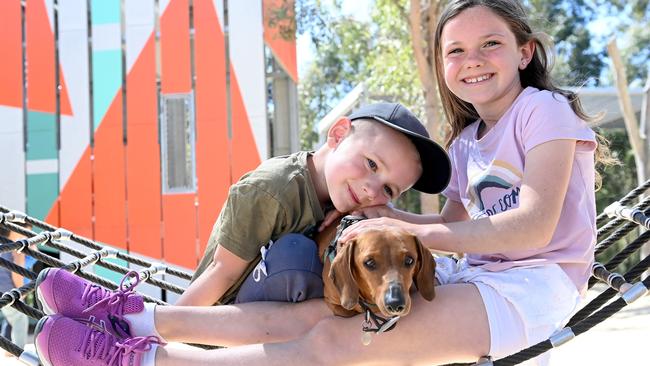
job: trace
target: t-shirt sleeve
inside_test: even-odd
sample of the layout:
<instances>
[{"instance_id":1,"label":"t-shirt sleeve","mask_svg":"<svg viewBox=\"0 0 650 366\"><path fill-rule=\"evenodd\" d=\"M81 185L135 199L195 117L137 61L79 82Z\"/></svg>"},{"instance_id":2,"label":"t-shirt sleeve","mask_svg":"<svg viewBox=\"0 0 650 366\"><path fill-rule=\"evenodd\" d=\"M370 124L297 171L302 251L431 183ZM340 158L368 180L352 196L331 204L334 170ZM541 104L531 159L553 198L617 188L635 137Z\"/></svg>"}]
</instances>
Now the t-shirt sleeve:
<instances>
[{"instance_id":1,"label":"t-shirt sleeve","mask_svg":"<svg viewBox=\"0 0 650 366\"><path fill-rule=\"evenodd\" d=\"M521 130L523 146L526 153L535 147L543 143L554 140L567 139L573 139L579 142L586 142L592 149L596 147L595 135L592 129L582 120L575 114L567 100L562 94L548 92L546 93L538 93L527 105L523 111Z\"/></svg>"},{"instance_id":2,"label":"t-shirt sleeve","mask_svg":"<svg viewBox=\"0 0 650 366\"><path fill-rule=\"evenodd\" d=\"M220 245L244 260L251 261L257 256L260 248L268 243L272 236L276 227L282 227L285 216L284 210L277 199L270 193L265 191L254 185L242 183L237 183L230 188L229 195L210 236L210 245Z\"/></svg>"}]
</instances>

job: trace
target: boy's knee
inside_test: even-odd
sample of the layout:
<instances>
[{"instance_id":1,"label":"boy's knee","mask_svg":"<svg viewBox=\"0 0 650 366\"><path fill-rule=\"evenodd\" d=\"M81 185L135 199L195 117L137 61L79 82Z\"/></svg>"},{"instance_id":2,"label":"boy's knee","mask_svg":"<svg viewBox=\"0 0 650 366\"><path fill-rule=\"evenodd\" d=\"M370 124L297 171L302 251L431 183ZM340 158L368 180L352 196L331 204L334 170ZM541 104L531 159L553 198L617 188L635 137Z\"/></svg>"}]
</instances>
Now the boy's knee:
<instances>
[{"instance_id":1,"label":"boy's knee","mask_svg":"<svg viewBox=\"0 0 650 366\"><path fill-rule=\"evenodd\" d=\"M275 241L266 252L263 261L244 282L238 294L236 302L271 301L298 302L313 298L323 297L322 270L322 265L319 258L317 245L314 241L301 234L288 234Z\"/></svg>"}]
</instances>

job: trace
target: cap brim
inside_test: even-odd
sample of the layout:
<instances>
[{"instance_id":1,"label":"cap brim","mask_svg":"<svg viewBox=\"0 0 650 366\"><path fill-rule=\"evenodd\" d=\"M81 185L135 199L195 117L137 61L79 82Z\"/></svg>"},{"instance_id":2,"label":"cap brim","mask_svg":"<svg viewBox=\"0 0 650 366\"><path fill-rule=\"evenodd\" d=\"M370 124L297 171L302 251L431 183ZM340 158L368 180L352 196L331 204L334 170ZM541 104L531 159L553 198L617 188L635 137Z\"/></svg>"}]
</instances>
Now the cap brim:
<instances>
[{"instance_id":1,"label":"cap brim","mask_svg":"<svg viewBox=\"0 0 650 366\"><path fill-rule=\"evenodd\" d=\"M423 170L421 176L412 188L423 193L436 194L444 190L450 181L451 173L451 164L448 156L445 150L439 145L432 140L393 124L377 116L370 117L385 125L401 132L408 136L415 146L419 153Z\"/></svg>"}]
</instances>

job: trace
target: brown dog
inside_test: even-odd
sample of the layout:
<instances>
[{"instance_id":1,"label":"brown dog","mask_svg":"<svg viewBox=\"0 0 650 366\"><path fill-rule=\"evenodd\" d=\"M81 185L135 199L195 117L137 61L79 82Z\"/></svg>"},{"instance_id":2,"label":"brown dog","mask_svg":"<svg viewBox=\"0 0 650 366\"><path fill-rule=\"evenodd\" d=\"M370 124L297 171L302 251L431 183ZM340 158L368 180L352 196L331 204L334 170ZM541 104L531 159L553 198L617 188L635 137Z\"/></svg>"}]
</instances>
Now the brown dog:
<instances>
[{"instance_id":1,"label":"brown dog","mask_svg":"<svg viewBox=\"0 0 650 366\"><path fill-rule=\"evenodd\" d=\"M373 230L365 231L343 245L339 245L334 259L327 258L327 250L336 233L337 222L315 236L323 262L324 297L326 302L335 315L349 317L364 312L360 303L362 301L375 312L387 317L404 316L410 311L411 303L410 290L413 284L426 300L431 301L434 297L434 278L435 262L429 250L423 246L417 238L401 229Z\"/></svg>"}]
</instances>

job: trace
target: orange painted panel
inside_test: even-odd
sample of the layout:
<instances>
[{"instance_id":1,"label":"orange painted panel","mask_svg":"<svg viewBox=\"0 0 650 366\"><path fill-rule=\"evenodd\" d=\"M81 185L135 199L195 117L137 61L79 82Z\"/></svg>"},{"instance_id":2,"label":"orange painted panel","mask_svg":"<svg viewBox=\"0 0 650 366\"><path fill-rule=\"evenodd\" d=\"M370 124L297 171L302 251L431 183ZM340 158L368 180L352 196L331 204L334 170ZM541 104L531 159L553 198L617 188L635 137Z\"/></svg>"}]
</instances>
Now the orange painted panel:
<instances>
[{"instance_id":1,"label":"orange painted panel","mask_svg":"<svg viewBox=\"0 0 650 366\"><path fill-rule=\"evenodd\" d=\"M0 93L0 105L16 107L22 107L22 75L21 24L21 6L19 1L0 1L0 35L0 48L3 52L3 56L0 59Z\"/></svg>"},{"instance_id":2,"label":"orange painted panel","mask_svg":"<svg viewBox=\"0 0 650 366\"><path fill-rule=\"evenodd\" d=\"M60 220L60 200L58 199L53 202L53 203L51 208L44 221L56 227L61 227Z\"/></svg>"},{"instance_id":3,"label":"orange painted panel","mask_svg":"<svg viewBox=\"0 0 650 366\"><path fill-rule=\"evenodd\" d=\"M163 213L164 227L163 231L164 261L190 269L194 269L198 263L198 253L196 231L196 208L194 204L194 194L177 194L173 195L163 195Z\"/></svg>"},{"instance_id":4,"label":"orange painted panel","mask_svg":"<svg viewBox=\"0 0 650 366\"><path fill-rule=\"evenodd\" d=\"M158 140L157 106L154 39L150 37L132 68L127 78L127 121L126 172L127 188L128 236L129 250L152 258L162 259L161 222L160 159Z\"/></svg>"},{"instance_id":5,"label":"orange painted panel","mask_svg":"<svg viewBox=\"0 0 650 366\"><path fill-rule=\"evenodd\" d=\"M26 20L27 58L29 67L28 78L29 85L28 90L28 109L38 111L52 113L56 111L54 64L55 66L54 37L45 6L45 0L27 0L26 7ZM61 80L62 90L60 97L61 114L71 115L71 109L62 71L59 67L59 75Z\"/></svg>"},{"instance_id":6,"label":"orange painted panel","mask_svg":"<svg viewBox=\"0 0 650 366\"><path fill-rule=\"evenodd\" d=\"M123 143L121 87L117 92L115 97L95 134L94 159L93 173L94 179L95 216L96 220L95 227L95 240L100 241L119 248L126 249L126 208L125 175L125 149Z\"/></svg>"},{"instance_id":7,"label":"orange painted panel","mask_svg":"<svg viewBox=\"0 0 650 366\"><path fill-rule=\"evenodd\" d=\"M190 92L192 87L191 80L189 25L189 0L171 0L161 19L161 33L162 65L161 86L163 94L184 93ZM196 193L189 194L168 194L162 196L163 244L163 254L166 261L192 269L196 266L198 259L197 249L196 208L195 203Z\"/></svg>"},{"instance_id":8,"label":"orange painted panel","mask_svg":"<svg viewBox=\"0 0 650 366\"><path fill-rule=\"evenodd\" d=\"M190 56L189 21L189 5L188 0L171 0L164 13L161 19L161 34L162 72L162 93L170 93L189 92L191 89L191 80L190 75L191 71Z\"/></svg>"},{"instance_id":9,"label":"orange painted panel","mask_svg":"<svg viewBox=\"0 0 650 366\"><path fill-rule=\"evenodd\" d=\"M244 105L236 75L234 70L231 66L231 82L232 124L232 138L231 142L232 150L232 181L235 182L244 174L256 168L260 163L260 157L247 113Z\"/></svg>"},{"instance_id":10,"label":"orange painted panel","mask_svg":"<svg viewBox=\"0 0 650 366\"><path fill-rule=\"evenodd\" d=\"M224 37L212 0L200 0L194 2L195 10L195 56L197 81L196 83L197 141L196 153L198 185L199 253L203 254L214 223L226 198L230 184L229 144L227 133L227 119L225 65L225 44Z\"/></svg>"},{"instance_id":11,"label":"orange painted panel","mask_svg":"<svg viewBox=\"0 0 650 366\"><path fill-rule=\"evenodd\" d=\"M61 210L60 221L60 226L77 234L91 239L93 235L92 220L92 188L91 171L90 148L87 147L62 190L59 197L59 202Z\"/></svg>"},{"instance_id":12,"label":"orange painted panel","mask_svg":"<svg viewBox=\"0 0 650 366\"><path fill-rule=\"evenodd\" d=\"M289 18L283 19L278 19L278 15L274 14L273 9L277 9L285 5L289 10L288 17L295 17L295 12L294 10L295 0L263 0L264 37L265 43L269 46L276 58L290 77L291 77L296 84L298 82L297 61L295 35L289 40L283 38L279 31L283 27L288 27L291 21Z\"/></svg>"}]
</instances>

